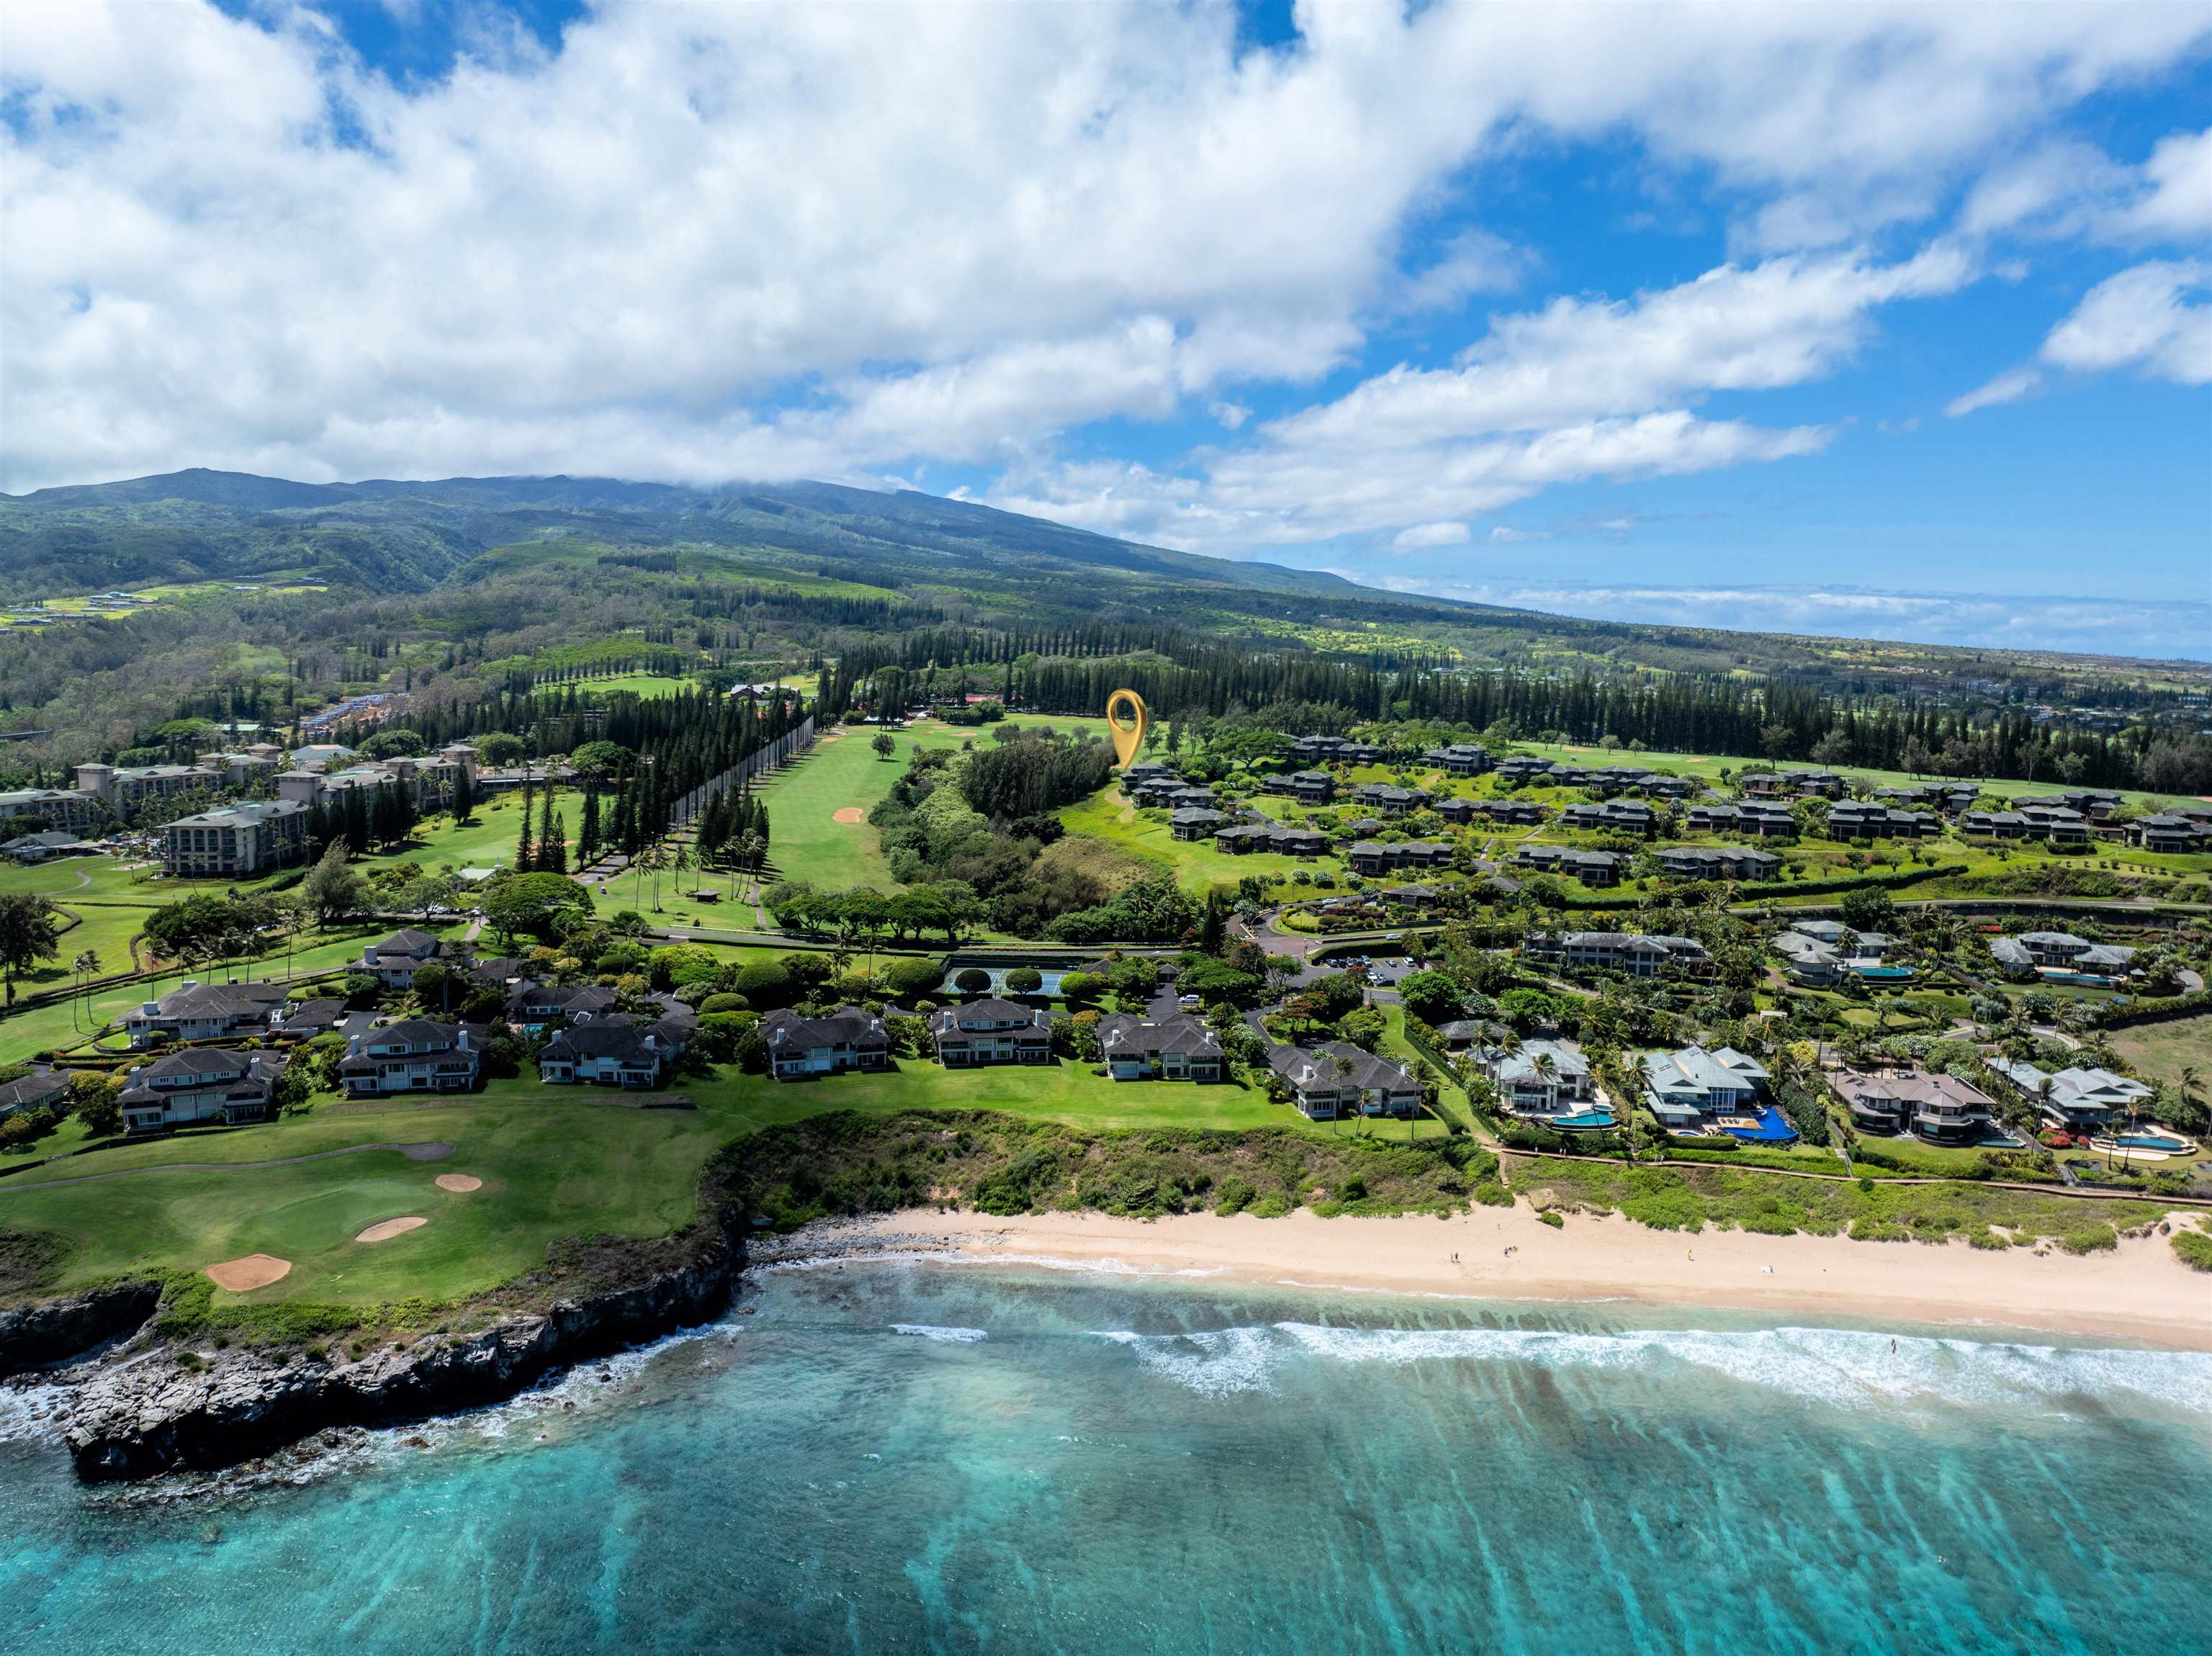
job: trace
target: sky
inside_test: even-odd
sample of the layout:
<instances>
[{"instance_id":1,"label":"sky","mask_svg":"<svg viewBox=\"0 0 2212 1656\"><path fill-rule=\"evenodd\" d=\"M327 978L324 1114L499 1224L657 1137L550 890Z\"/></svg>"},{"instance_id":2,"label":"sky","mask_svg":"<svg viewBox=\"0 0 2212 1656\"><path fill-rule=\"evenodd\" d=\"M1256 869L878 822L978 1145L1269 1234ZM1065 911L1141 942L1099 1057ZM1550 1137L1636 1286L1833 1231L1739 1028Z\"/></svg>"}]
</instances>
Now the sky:
<instances>
[{"instance_id":1,"label":"sky","mask_svg":"<svg viewBox=\"0 0 2212 1656\"><path fill-rule=\"evenodd\" d=\"M1728 5L578 5L559 0L10 3L0 8L0 489L13 492L205 465L310 480L564 473L715 484L809 477L954 495L1160 545L1322 569L1384 587L1601 617L2212 659L2212 4Z\"/></svg>"}]
</instances>

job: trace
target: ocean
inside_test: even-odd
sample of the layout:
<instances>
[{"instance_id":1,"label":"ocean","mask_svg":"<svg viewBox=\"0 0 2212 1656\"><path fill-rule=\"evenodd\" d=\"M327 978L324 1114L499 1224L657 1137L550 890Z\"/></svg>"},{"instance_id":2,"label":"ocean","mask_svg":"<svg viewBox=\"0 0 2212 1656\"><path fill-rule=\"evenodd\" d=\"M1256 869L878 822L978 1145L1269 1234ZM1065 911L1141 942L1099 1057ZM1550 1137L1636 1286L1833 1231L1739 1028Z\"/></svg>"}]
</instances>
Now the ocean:
<instances>
[{"instance_id":1,"label":"ocean","mask_svg":"<svg viewBox=\"0 0 2212 1656\"><path fill-rule=\"evenodd\" d=\"M508 1404L427 1426L364 1433L249 1474L172 1478L145 1489L81 1488L36 1416L54 1398L34 1388L0 1393L0 1651L95 1653L1033 1652L2135 1653L2212 1652L2212 1356L1921 1330L1788 1326L1723 1313L1358 1296L1019 1265L886 1261L782 1269L757 1276L724 1320L572 1374Z\"/></svg>"}]
</instances>

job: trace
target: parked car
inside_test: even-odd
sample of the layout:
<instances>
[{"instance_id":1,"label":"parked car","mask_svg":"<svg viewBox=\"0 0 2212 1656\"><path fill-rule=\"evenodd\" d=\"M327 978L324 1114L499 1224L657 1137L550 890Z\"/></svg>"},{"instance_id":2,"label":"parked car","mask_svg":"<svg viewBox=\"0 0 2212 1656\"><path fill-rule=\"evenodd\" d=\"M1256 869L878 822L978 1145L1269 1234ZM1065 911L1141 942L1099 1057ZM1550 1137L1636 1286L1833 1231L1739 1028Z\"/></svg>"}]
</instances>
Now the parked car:
<instances>
[{"instance_id":1,"label":"parked car","mask_svg":"<svg viewBox=\"0 0 2212 1656\"><path fill-rule=\"evenodd\" d=\"M1178 998L1177 1004L1179 1009L1187 1011L1200 1010L1203 1004L1202 998L1195 994L1185 994Z\"/></svg>"}]
</instances>

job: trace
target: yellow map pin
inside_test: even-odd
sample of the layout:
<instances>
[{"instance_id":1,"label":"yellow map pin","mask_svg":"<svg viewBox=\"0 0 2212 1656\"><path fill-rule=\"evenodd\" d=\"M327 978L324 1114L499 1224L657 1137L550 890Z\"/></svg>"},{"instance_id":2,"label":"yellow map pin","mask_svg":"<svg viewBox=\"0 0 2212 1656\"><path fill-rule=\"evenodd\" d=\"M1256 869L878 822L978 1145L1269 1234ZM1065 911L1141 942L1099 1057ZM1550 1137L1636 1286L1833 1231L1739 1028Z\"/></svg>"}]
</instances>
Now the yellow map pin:
<instances>
[{"instance_id":1,"label":"yellow map pin","mask_svg":"<svg viewBox=\"0 0 2212 1656\"><path fill-rule=\"evenodd\" d=\"M1148 726L1148 713L1144 700L1133 690L1123 688L1112 693L1106 705L1105 717L1121 766L1125 768L1134 760Z\"/></svg>"}]
</instances>

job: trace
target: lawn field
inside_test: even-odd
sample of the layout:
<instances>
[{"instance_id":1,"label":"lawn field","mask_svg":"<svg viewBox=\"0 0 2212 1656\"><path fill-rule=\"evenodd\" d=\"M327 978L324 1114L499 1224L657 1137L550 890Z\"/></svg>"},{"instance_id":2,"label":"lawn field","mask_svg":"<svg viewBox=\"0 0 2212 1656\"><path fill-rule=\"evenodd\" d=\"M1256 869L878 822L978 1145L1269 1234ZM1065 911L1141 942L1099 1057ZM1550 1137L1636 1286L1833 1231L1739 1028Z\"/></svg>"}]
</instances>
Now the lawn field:
<instances>
[{"instance_id":1,"label":"lawn field","mask_svg":"<svg viewBox=\"0 0 2212 1656\"><path fill-rule=\"evenodd\" d=\"M659 1235L693 1216L697 1173L711 1152L737 1135L827 1111L981 1108L1094 1128L1280 1126L1322 1135L1359 1129L1309 1123L1255 1088L1114 1082L1073 1064L950 1072L911 1059L890 1072L788 1085L728 1070L671 1087L696 1108L644 1110L586 1101L586 1091L519 1080L495 1083L480 1095L431 1103L409 1099L362 1110L325 1099L310 1113L270 1125L103 1147L0 1180L0 1229L51 1231L73 1245L58 1286L80 1285L137 1265L193 1270L259 1252L294 1263L283 1281L246 1295L217 1294L218 1303L303 1301L368 1305L420 1295L445 1300L487 1289L543 1263L547 1244L567 1235ZM450 1143L452 1156L428 1162L378 1149L277 1167L244 1165L382 1143ZM380 1244L353 1240L368 1225L403 1216L426 1218L426 1225ZM448 1195L433 1182L441 1173L467 1174L484 1180L481 1192ZM128 1169L131 1176L35 1188L40 1182ZM1406 1135L1401 1123L1370 1128L1386 1140Z\"/></svg>"},{"instance_id":2,"label":"lawn field","mask_svg":"<svg viewBox=\"0 0 2212 1656\"><path fill-rule=\"evenodd\" d=\"M1164 811L1143 812L1121 795L1118 780L1079 804L1063 809L1058 815L1070 834L1101 839L1173 872L1180 886L1196 895L1218 888L1232 893L1242 878L1261 877L1277 883L1288 883L1297 869L1343 873L1341 860L1336 858L1304 859L1267 852L1229 853L1218 850L1211 840L1188 842L1174 840ZM1273 816L1284 814L1269 809L1281 803L1270 798L1261 806Z\"/></svg>"},{"instance_id":3,"label":"lawn field","mask_svg":"<svg viewBox=\"0 0 2212 1656\"><path fill-rule=\"evenodd\" d=\"M2197 1071L2199 1096L2212 1082L2212 1014L2141 1025L2113 1031L2109 1037L2110 1045L2145 1078L2179 1088L2185 1067Z\"/></svg>"},{"instance_id":4,"label":"lawn field","mask_svg":"<svg viewBox=\"0 0 2212 1656\"><path fill-rule=\"evenodd\" d=\"M954 749L968 739L988 743L995 726L975 729L951 726L931 719L890 732L896 747L890 758L878 757L872 749L875 727L841 725L823 733L805 756L776 773L757 791L770 814L769 859L782 876L836 890L865 884L886 892L895 887L876 832L864 815L885 796L917 746ZM1104 720L1016 715L1006 722L1012 725L1103 734ZM863 821L839 823L834 816L841 810L860 810Z\"/></svg>"}]
</instances>

